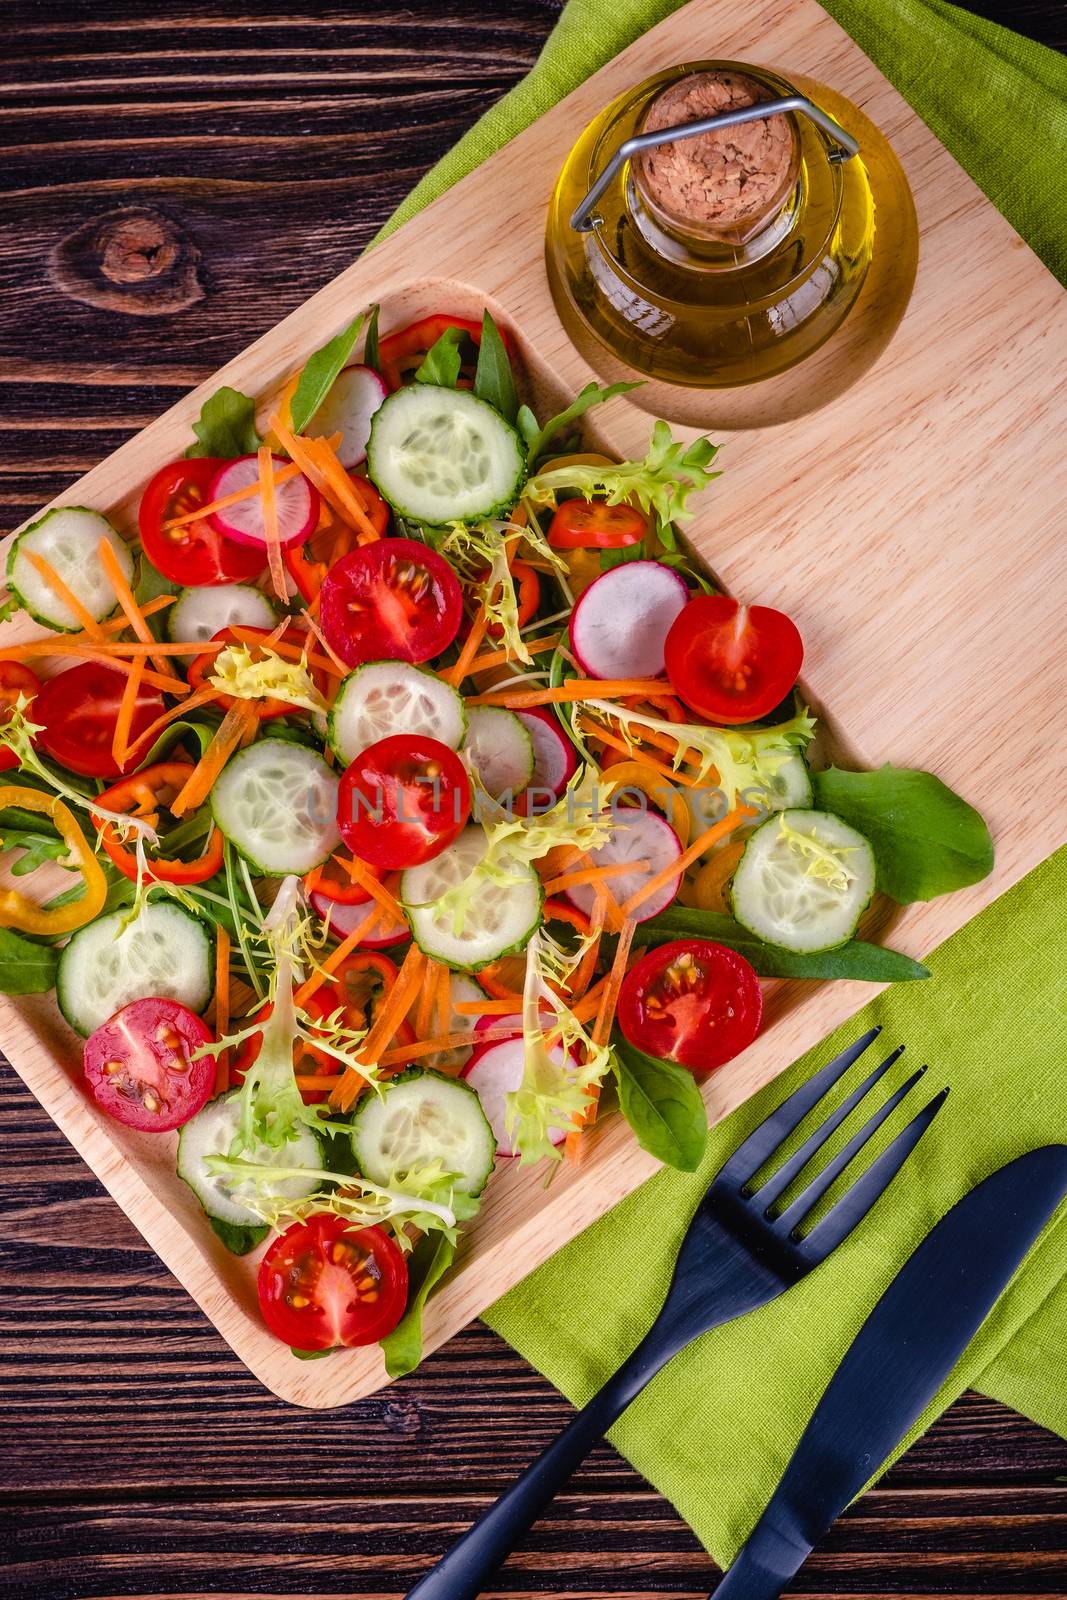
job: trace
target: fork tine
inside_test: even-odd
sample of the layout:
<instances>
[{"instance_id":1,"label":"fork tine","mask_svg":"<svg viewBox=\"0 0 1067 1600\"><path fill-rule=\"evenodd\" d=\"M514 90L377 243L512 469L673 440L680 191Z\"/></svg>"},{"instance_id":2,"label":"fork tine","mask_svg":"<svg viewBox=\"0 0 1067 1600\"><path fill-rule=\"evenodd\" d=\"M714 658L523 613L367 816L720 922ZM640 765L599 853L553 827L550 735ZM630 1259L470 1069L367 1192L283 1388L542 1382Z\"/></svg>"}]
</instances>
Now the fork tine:
<instances>
[{"instance_id":1,"label":"fork tine","mask_svg":"<svg viewBox=\"0 0 1067 1600\"><path fill-rule=\"evenodd\" d=\"M775 1230L790 1234L794 1231L901 1102L920 1080L927 1070L925 1066L916 1071L869 1119L848 1141L819 1174L808 1183L800 1194L774 1221Z\"/></svg>"},{"instance_id":2,"label":"fork tine","mask_svg":"<svg viewBox=\"0 0 1067 1600\"><path fill-rule=\"evenodd\" d=\"M741 1184L752 1178L776 1148L796 1128L811 1109L852 1065L882 1030L877 1025L860 1037L790 1095L743 1141L719 1173L716 1182L738 1180Z\"/></svg>"},{"instance_id":3,"label":"fork tine","mask_svg":"<svg viewBox=\"0 0 1067 1600\"><path fill-rule=\"evenodd\" d=\"M816 1151L820 1149L900 1056L904 1048L903 1044L893 1051L824 1122L819 1125L793 1156L778 1169L764 1184L753 1192L767 1210L788 1187L807 1164Z\"/></svg>"},{"instance_id":4,"label":"fork tine","mask_svg":"<svg viewBox=\"0 0 1067 1600\"><path fill-rule=\"evenodd\" d=\"M853 1230L892 1182L947 1099L949 1092L947 1086L931 1099L866 1171L836 1203L831 1210L796 1247L813 1265L823 1261Z\"/></svg>"}]
</instances>

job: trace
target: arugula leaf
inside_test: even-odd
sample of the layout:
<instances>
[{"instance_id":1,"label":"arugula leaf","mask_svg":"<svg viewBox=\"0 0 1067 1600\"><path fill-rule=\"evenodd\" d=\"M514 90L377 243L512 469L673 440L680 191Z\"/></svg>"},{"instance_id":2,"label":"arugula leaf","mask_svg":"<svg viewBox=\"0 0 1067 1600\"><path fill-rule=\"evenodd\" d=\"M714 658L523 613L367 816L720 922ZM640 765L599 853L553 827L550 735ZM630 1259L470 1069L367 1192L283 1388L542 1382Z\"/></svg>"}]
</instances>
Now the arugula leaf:
<instances>
[{"instance_id":1,"label":"arugula leaf","mask_svg":"<svg viewBox=\"0 0 1067 1600\"><path fill-rule=\"evenodd\" d=\"M679 1170L690 1172L698 1167L704 1152L708 1128L706 1107L693 1074L675 1063L651 1057L617 1036L613 1064L618 1086L620 1108L642 1149L657 1159Z\"/></svg>"},{"instance_id":2,"label":"arugula leaf","mask_svg":"<svg viewBox=\"0 0 1067 1600\"><path fill-rule=\"evenodd\" d=\"M895 767L887 763L876 771L856 773L835 768L813 775L817 805L850 823L869 840L875 855L877 887L900 904L924 901L980 881L991 873L995 846L980 814L932 773Z\"/></svg>"},{"instance_id":3,"label":"arugula leaf","mask_svg":"<svg viewBox=\"0 0 1067 1600\"><path fill-rule=\"evenodd\" d=\"M538 438L541 431L535 415L529 406L524 404L519 407L515 420L516 426L529 452L532 445ZM531 464L533 459L532 453L528 453Z\"/></svg>"},{"instance_id":4,"label":"arugula leaf","mask_svg":"<svg viewBox=\"0 0 1067 1600\"><path fill-rule=\"evenodd\" d=\"M7 928L0 928L0 992L12 995L43 993L54 988L58 958L57 952L48 946L38 944Z\"/></svg>"},{"instance_id":5,"label":"arugula leaf","mask_svg":"<svg viewBox=\"0 0 1067 1600\"><path fill-rule=\"evenodd\" d=\"M393 1379L409 1374L419 1366L422 1358L422 1313L430 1294L451 1266L455 1255L455 1244L442 1233L422 1237L409 1259L408 1266L409 1293L405 1314L394 1330L381 1342L387 1373Z\"/></svg>"},{"instance_id":6,"label":"arugula leaf","mask_svg":"<svg viewBox=\"0 0 1067 1600\"><path fill-rule=\"evenodd\" d=\"M376 302L370 309L368 314L367 329L364 346L363 363L380 374L379 321L380 307Z\"/></svg>"},{"instance_id":7,"label":"arugula leaf","mask_svg":"<svg viewBox=\"0 0 1067 1600\"><path fill-rule=\"evenodd\" d=\"M61 860L69 855L69 848L65 841L55 835L35 830L5 830L0 831L0 850L22 852L14 862L8 865L7 870L15 877L30 874L47 861Z\"/></svg>"},{"instance_id":8,"label":"arugula leaf","mask_svg":"<svg viewBox=\"0 0 1067 1600\"><path fill-rule=\"evenodd\" d=\"M162 731L138 764L142 767L146 767L164 759L179 741L187 735L197 742L200 756L204 754L219 724L203 723L189 719L181 719L172 723Z\"/></svg>"},{"instance_id":9,"label":"arugula leaf","mask_svg":"<svg viewBox=\"0 0 1067 1600\"><path fill-rule=\"evenodd\" d=\"M260 1243L271 1230L265 1225L248 1225L236 1224L208 1215L208 1220L212 1229L230 1252L238 1256L246 1255Z\"/></svg>"},{"instance_id":10,"label":"arugula leaf","mask_svg":"<svg viewBox=\"0 0 1067 1600\"><path fill-rule=\"evenodd\" d=\"M811 979L849 979L872 982L914 981L930 977L929 970L905 954L855 939L831 950L811 954L795 953L764 942L727 914L674 906L641 924L641 943L653 946L679 939L703 938L724 945L747 958L760 977Z\"/></svg>"},{"instance_id":11,"label":"arugula leaf","mask_svg":"<svg viewBox=\"0 0 1067 1600\"><path fill-rule=\"evenodd\" d=\"M237 390L223 386L204 403L198 420L192 424L197 443L185 450L186 458L215 457L230 459L255 452L262 442L255 428L255 401Z\"/></svg>"},{"instance_id":12,"label":"arugula leaf","mask_svg":"<svg viewBox=\"0 0 1067 1600\"><path fill-rule=\"evenodd\" d=\"M426 384L448 388L456 388L462 364L459 346L464 334L463 330L455 327L448 327L440 336L427 353L415 374L415 381Z\"/></svg>"},{"instance_id":13,"label":"arugula leaf","mask_svg":"<svg viewBox=\"0 0 1067 1600\"><path fill-rule=\"evenodd\" d=\"M510 423L515 423L519 407L518 397L508 354L502 338L493 318L488 310L484 311L481 340L474 382L475 395L490 405Z\"/></svg>"},{"instance_id":14,"label":"arugula leaf","mask_svg":"<svg viewBox=\"0 0 1067 1600\"><path fill-rule=\"evenodd\" d=\"M520 412L520 425L528 444L528 456L531 467L556 435L594 407L622 394L641 386L641 382L622 382L603 387L594 381L585 386L571 404L535 432L527 435ZM534 415L524 407L523 411L532 419Z\"/></svg>"},{"instance_id":15,"label":"arugula leaf","mask_svg":"<svg viewBox=\"0 0 1067 1600\"><path fill-rule=\"evenodd\" d=\"M301 372L290 406L292 432L298 435L303 431L325 399L338 375L346 365L366 319L365 313L361 311L352 322L323 347L311 356Z\"/></svg>"}]
</instances>

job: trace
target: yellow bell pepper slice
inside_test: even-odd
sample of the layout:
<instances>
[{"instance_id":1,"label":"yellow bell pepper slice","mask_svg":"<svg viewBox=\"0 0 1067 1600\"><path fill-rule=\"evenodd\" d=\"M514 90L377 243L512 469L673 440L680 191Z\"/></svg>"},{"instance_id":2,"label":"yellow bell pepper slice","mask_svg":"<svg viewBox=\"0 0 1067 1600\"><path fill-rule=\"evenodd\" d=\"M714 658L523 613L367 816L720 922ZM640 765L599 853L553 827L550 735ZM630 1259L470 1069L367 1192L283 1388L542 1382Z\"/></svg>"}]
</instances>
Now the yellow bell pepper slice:
<instances>
[{"instance_id":1,"label":"yellow bell pepper slice","mask_svg":"<svg viewBox=\"0 0 1067 1600\"><path fill-rule=\"evenodd\" d=\"M70 933L92 921L104 907L107 891L107 879L72 810L59 798L32 788L9 784L0 786L0 810L13 807L49 815L69 850L68 863L81 873L86 889L80 899L48 911L15 888L0 889L0 925L29 933L56 935Z\"/></svg>"}]
</instances>

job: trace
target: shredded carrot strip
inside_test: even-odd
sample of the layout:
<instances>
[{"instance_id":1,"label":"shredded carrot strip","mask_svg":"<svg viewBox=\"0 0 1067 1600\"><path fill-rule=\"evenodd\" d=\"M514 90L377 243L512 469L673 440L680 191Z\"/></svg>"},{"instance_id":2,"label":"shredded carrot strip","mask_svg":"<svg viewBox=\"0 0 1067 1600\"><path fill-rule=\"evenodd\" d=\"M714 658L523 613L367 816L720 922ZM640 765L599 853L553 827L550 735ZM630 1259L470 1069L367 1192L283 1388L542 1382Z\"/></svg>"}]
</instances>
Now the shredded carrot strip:
<instances>
[{"instance_id":1,"label":"shredded carrot strip","mask_svg":"<svg viewBox=\"0 0 1067 1600\"><path fill-rule=\"evenodd\" d=\"M622 906L623 914L628 917L652 894L675 876L685 870L714 843L731 832L744 821L755 817L759 814L753 807L739 806L701 833L676 860L650 877Z\"/></svg>"},{"instance_id":2,"label":"shredded carrot strip","mask_svg":"<svg viewBox=\"0 0 1067 1600\"><path fill-rule=\"evenodd\" d=\"M591 1035L594 1044L599 1046L606 1042L626 970L637 922L633 917L627 917L620 932L613 962L602 992L600 1003Z\"/></svg>"},{"instance_id":3,"label":"shredded carrot strip","mask_svg":"<svg viewBox=\"0 0 1067 1600\"><path fill-rule=\"evenodd\" d=\"M347 936L296 991L294 998L297 1005L302 1006L314 995L348 957L377 927L385 915L380 907L374 907L357 930Z\"/></svg>"},{"instance_id":4,"label":"shredded carrot strip","mask_svg":"<svg viewBox=\"0 0 1067 1600\"><path fill-rule=\"evenodd\" d=\"M472 1039L469 1033L456 1032L443 1034L411 1045L394 1046L382 1054L378 1064L382 1067L391 1066L440 1051L455 1049L471 1045ZM478 1045L516 1036L514 1025L498 1025L479 1031L477 1037Z\"/></svg>"},{"instance_id":5,"label":"shredded carrot strip","mask_svg":"<svg viewBox=\"0 0 1067 1600\"><path fill-rule=\"evenodd\" d=\"M437 974L438 970L436 963L431 962L421 989L414 1024L415 1032L419 1039L424 1040L430 1030L434 1007L437 996L438 982Z\"/></svg>"},{"instance_id":6,"label":"shredded carrot strip","mask_svg":"<svg viewBox=\"0 0 1067 1600\"><path fill-rule=\"evenodd\" d=\"M338 676L343 677L347 676L352 670L347 664L343 662L326 639L318 620L306 609L302 614L309 630L313 634L336 667Z\"/></svg>"},{"instance_id":7,"label":"shredded carrot strip","mask_svg":"<svg viewBox=\"0 0 1067 1600\"><path fill-rule=\"evenodd\" d=\"M216 1033L221 1038L229 1031L230 1015L230 940L227 930L220 924L216 934L215 1020ZM216 1073L215 1094L223 1093L229 1086L228 1052L222 1050L216 1059Z\"/></svg>"},{"instance_id":8,"label":"shredded carrot strip","mask_svg":"<svg viewBox=\"0 0 1067 1600\"><path fill-rule=\"evenodd\" d=\"M320 438L304 441L313 463L321 473L324 483L328 485L338 506L342 507L342 513L357 529L360 544L378 543L379 535L364 507L352 487L350 479L341 465L329 440Z\"/></svg>"},{"instance_id":9,"label":"shredded carrot strip","mask_svg":"<svg viewBox=\"0 0 1067 1600\"><path fill-rule=\"evenodd\" d=\"M130 752L137 751L143 746L149 746L170 723L184 717L190 711L216 698L217 691L208 685L190 695L181 703L167 710L143 731L130 745Z\"/></svg>"},{"instance_id":10,"label":"shredded carrot strip","mask_svg":"<svg viewBox=\"0 0 1067 1600\"><path fill-rule=\"evenodd\" d=\"M279 532L277 503L272 465L272 454L268 445L261 445L257 452L258 480L264 524L265 541L271 580L276 596L284 604L288 597L285 568L282 557Z\"/></svg>"},{"instance_id":11,"label":"shredded carrot strip","mask_svg":"<svg viewBox=\"0 0 1067 1600\"><path fill-rule=\"evenodd\" d=\"M374 1063L393 1037L400 1022L409 1008L423 978L424 958L417 946L411 945L393 988L380 1008L376 1021L364 1041L360 1052L363 1060L369 1064ZM346 1111L354 1102L366 1080L355 1068L349 1067L331 1093L331 1104Z\"/></svg>"},{"instance_id":12,"label":"shredded carrot strip","mask_svg":"<svg viewBox=\"0 0 1067 1600\"><path fill-rule=\"evenodd\" d=\"M136 641L105 639L97 640L84 634L56 636L50 639L36 639L0 651L0 659L14 658L18 654L32 655L92 654L101 659L115 658L113 664L122 667L122 657L132 658L153 656L158 652L161 656L200 653L223 646L212 641L205 643L169 645L157 641L147 644ZM123 616L120 627L129 627L127 620Z\"/></svg>"},{"instance_id":13,"label":"shredded carrot strip","mask_svg":"<svg viewBox=\"0 0 1067 1600\"><path fill-rule=\"evenodd\" d=\"M577 967L569 980L567 988L569 997L576 999L585 994L592 980L598 956L602 932L606 918L610 893L606 888L605 882L602 877L596 888L590 923L590 940ZM612 896L611 903L616 906Z\"/></svg>"},{"instance_id":14,"label":"shredded carrot strip","mask_svg":"<svg viewBox=\"0 0 1067 1600\"><path fill-rule=\"evenodd\" d=\"M308 666L332 676L345 676L353 669L335 663L333 659L307 652L302 646L285 641L277 637L272 637L268 644L272 652L287 660L299 661L306 658ZM250 629L235 625L231 629L234 638L241 642L265 648L268 642ZM201 652L225 648L225 641L212 641L199 647ZM293 619L287 616L284 620L283 627L288 627Z\"/></svg>"},{"instance_id":15,"label":"shredded carrot strip","mask_svg":"<svg viewBox=\"0 0 1067 1600\"><path fill-rule=\"evenodd\" d=\"M258 720L255 708L246 701L238 701L226 714L210 743L181 790L171 803L170 809L175 816L182 816L199 806L207 797L214 783L232 754L239 747L250 731L255 731Z\"/></svg>"},{"instance_id":16,"label":"shredded carrot strip","mask_svg":"<svg viewBox=\"0 0 1067 1600\"><path fill-rule=\"evenodd\" d=\"M499 649L475 658L468 669L468 673L473 676L484 670L511 663L514 658L507 649ZM557 634L534 640L525 640L528 651L533 655L557 648L562 636Z\"/></svg>"},{"instance_id":17,"label":"shredded carrot strip","mask_svg":"<svg viewBox=\"0 0 1067 1600\"><path fill-rule=\"evenodd\" d=\"M476 706L501 706L511 709L578 702L594 697L604 699L627 698L635 694L663 693L664 685L660 680L569 680L560 686L520 691L495 691L468 698L468 704Z\"/></svg>"},{"instance_id":18,"label":"shredded carrot strip","mask_svg":"<svg viewBox=\"0 0 1067 1600\"><path fill-rule=\"evenodd\" d=\"M473 620L468 634L455 665L441 672L439 676L453 687L459 687L470 670L487 630L489 618L483 607Z\"/></svg>"},{"instance_id":19,"label":"shredded carrot strip","mask_svg":"<svg viewBox=\"0 0 1067 1600\"><path fill-rule=\"evenodd\" d=\"M114 589L119 605L138 641L150 649L152 659L157 670L165 675L169 675L169 663L157 650L155 640L141 612L129 583L121 568L110 541L105 536L100 539L97 549L97 553L103 568Z\"/></svg>"},{"instance_id":20,"label":"shredded carrot strip","mask_svg":"<svg viewBox=\"0 0 1067 1600\"><path fill-rule=\"evenodd\" d=\"M455 1003L454 1010L459 1015L508 1015L514 1013L516 1009L515 1003L523 998L518 995L501 999L486 999L478 1001L460 1001Z\"/></svg>"},{"instance_id":21,"label":"shredded carrot strip","mask_svg":"<svg viewBox=\"0 0 1067 1600\"><path fill-rule=\"evenodd\" d=\"M131 662L123 658L123 654L146 656L149 652L148 647L136 645L116 645L105 642L97 643L91 639L74 640L63 636L55 636L50 639L29 641L23 645L0 648L0 660L27 660L35 657L66 656L72 655L101 662L127 674L131 671ZM190 686L182 680L152 671L144 671L142 683L176 695L189 695Z\"/></svg>"},{"instance_id":22,"label":"shredded carrot strip","mask_svg":"<svg viewBox=\"0 0 1067 1600\"><path fill-rule=\"evenodd\" d=\"M580 731L586 736L597 740L633 759L639 759L642 764L654 772L685 787L701 787L701 780L682 770L671 767L652 756L643 748L636 750L627 744L625 740L596 723L579 717Z\"/></svg>"},{"instance_id":23,"label":"shredded carrot strip","mask_svg":"<svg viewBox=\"0 0 1067 1600\"><path fill-rule=\"evenodd\" d=\"M49 586L58 598L70 611L86 634L94 640L102 638L102 628L73 593L66 583L50 563L36 552L26 549L23 553L38 574Z\"/></svg>"},{"instance_id":24,"label":"shredded carrot strip","mask_svg":"<svg viewBox=\"0 0 1067 1600\"><path fill-rule=\"evenodd\" d=\"M394 920L404 921L404 912L400 903L386 886L361 862L354 858L335 856L334 859L346 870L353 881L360 885Z\"/></svg>"},{"instance_id":25,"label":"shredded carrot strip","mask_svg":"<svg viewBox=\"0 0 1067 1600\"><path fill-rule=\"evenodd\" d=\"M144 603L140 608L141 615L146 618L174 604L177 600L177 595L160 595ZM108 636L120 633L128 625L125 617L116 617L104 622L99 625L101 633Z\"/></svg>"},{"instance_id":26,"label":"shredded carrot strip","mask_svg":"<svg viewBox=\"0 0 1067 1600\"><path fill-rule=\"evenodd\" d=\"M121 770L126 765L129 749L129 740L136 701L145 669L145 658L140 658L133 666L124 686L112 738L112 754L115 765Z\"/></svg>"},{"instance_id":27,"label":"shredded carrot strip","mask_svg":"<svg viewBox=\"0 0 1067 1600\"><path fill-rule=\"evenodd\" d=\"M584 1023L594 1019L599 1011L600 1000L608 980L606 974L594 985L570 1008L577 1021Z\"/></svg>"},{"instance_id":28,"label":"shredded carrot strip","mask_svg":"<svg viewBox=\"0 0 1067 1600\"><path fill-rule=\"evenodd\" d=\"M209 516L255 495L260 492L260 485L257 481L253 482L218 499L203 505L193 511L169 520L163 524L163 530L168 531ZM284 466L273 473L273 485L276 489L297 476L300 470L294 462Z\"/></svg>"},{"instance_id":29,"label":"shredded carrot strip","mask_svg":"<svg viewBox=\"0 0 1067 1600\"><path fill-rule=\"evenodd\" d=\"M567 872L545 883L544 888L546 896L554 896L571 888L586 885L597 885L612 877L646 869L650 865L646 858L629 862L599 866L589 866L573 872Z\"/></svg>"}]
</instances>

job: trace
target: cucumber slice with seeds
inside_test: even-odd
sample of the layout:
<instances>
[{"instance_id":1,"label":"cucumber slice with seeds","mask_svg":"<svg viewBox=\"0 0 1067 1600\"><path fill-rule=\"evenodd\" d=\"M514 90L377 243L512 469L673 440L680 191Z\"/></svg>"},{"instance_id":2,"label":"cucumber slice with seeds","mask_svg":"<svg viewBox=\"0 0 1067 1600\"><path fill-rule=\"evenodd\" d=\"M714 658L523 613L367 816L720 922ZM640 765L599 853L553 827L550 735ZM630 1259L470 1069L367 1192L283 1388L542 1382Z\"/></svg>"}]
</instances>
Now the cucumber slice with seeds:
<instances>
[{"instance_id":1,"label":"cucumber slice with seeds","mask_svg":"<svg viewBox=\"0 0 1067 1600\"><path fill-rule=\"evenodd\" d=\"M518 496L526 466L525 449L518 433L497 411L468 391L415 382L391 394L373 415L368 450L368 475L398 513L421 524L438 525L487 517L512 505Z\"/></svg>"},{"instance_id":2,"label":"cucumber slice with seeds","mask_svg":"<svg viewBox=\"0 0 1067 1600\"><path fill-rule=\"evenodd\" d=\"M494 1169L496 1140L476 1092L461 1081L415 1067L390 1080L380 1095L366 1095L356 1111L352 1125L352 1145L361 1173L373 1183L387 1186L400 1174L438 1162L456 1178L456 1189L467 1195L480 1195Z\"/></svg>"},{"instance_id":3,"label":"cucumber slice with seeds","mask_svg":"<svg viewBox=\"0 0 1067 1600\"><path fill-rule=\"evenodd\" d=\"M238 1131L240 1116L240 1091L211 1102L180 1129L176 1172L192 1188L207 1215L236 1226L259 1226L263 1219L242 1201L242 1193L292 1201L303 1199L317 1190L324 1165L322 1145L311 1128L304 1129L278 1149L261 1144L242 1153L243 1159L261 1165L298 1167L312 1169L312 1176L275 1180L254 1190L247 1181L235 1184L206 1167L206 1157L228 1154Z\"/></svg>"},{"instance_id":4,"label":"cucumber slice with seeds","mask_svg":"<svg viewBox=\"0 0 1067 1600\"><path fill-rule=\"evenodd\" d=\"M736 919L765 942L796 952L813 953L834 948L852 937L875 888L874 852L866 839L837 816L815 810L789 809L775 814L752 833L733 878L732 897Z\"/></svg>"},{"instance_id":5,"label":"cucumber slice with seeds","mask_svg":"<svg viewBox=\"0 0 1067 1600\"><path fill-rule=\"evenodd\" d=\"M77 632L82 624L27 558L30 551L47 561L95 621L102 621L114 611L117 601L115 590L100 561L98 549L101 538L107 538L128 581L133 577L133 557L127 544L101 514L86 507L61 507L46 513L17 536L7 556L7 578L9 589L36 621L57 632Z\"/></svg>"},{"instance_id":6,"label":"cucumber slice with seeds","mask_svg":"<svg viewBox=\"0 0 1067 1600\"><path fill-rule=\"evenodd\" d=\"M515 714L501 707L473 707L467 710L468 726L464 749L469 752L474 769L488 794L498 801L508 794L518 794L530 784L534 770L534 749L531 734Z\"/></svg>"},{"instance_id":7,"label":"cucumber slice with seeds","mask_svg":"<svg viewBox=\"0 0 1067 1600\"><path fill-rule=\"evenodd\" d=\"M212 587L184 588L167 614L167 634L172 642L208 642L220 631L229 626L255 627L273 629L278 619L278 610L272 601L259 590L243 584L229 584Z\"/></svg>"},{"instance_id":8,"label":"cucumber slice with seeds","mask_svg":"<svg viewBox=\"0 0 1067 1600\"><path fill-rule=\"evenodd\" d=\"M415 941L428 956L460 971L475 971L508 954L522 951L542 919L543 889L534 868L515 862L503 862L508 882L500 882L487 878L479 882L458 923L451 909L438 909L434 902L469 879L486 852L486 834L479 825L468 826L449 847L434 859L404 872L400 881L400 898L406 908Z\"/></svg>"},{"instance_id":9,"label":"cucumber slice with seeds","mask_svg":"<svg viewBox=\"0 0 1067 1600\"><path fill-rule=\"evenodd\" d=\"M209 800L219 829L255 868L266 875L304 874L323 863L341 842L336 819L338 778L318 752L303 745L264 738L232 757L215 783Z\"/></svg>"},{"instance_id":10,"label":"cucumber slice with seeds","mask_svg":"<svg viewBox=\"0 0 1067 1600\"><path fill-rule=\"evenodd\" d=\"M328 741L338 759L348 765L370 745L385 737L397 734L429 736L455 750L462 744L468 725L461 695L433 673L405 663L392 660L363 664L342 681L328 719Z\"/></svg>"},{"instance_id":11,"label":"cucumber slice with seeds","mask_svg":"<svg viewBox=\"0 0 1067 1600\"><path fill-rule=\"evenodd\" d=\"M153 997L177 1000L198 1014L204 1012L214 987L214 941L205 922L190 912L168 901L149 901L132 921L127 909L101 916L74 934L60 955L55 993L63 1015L76 1031L87 1036L131 1001Z\"/></svg>"}]
</instances>

